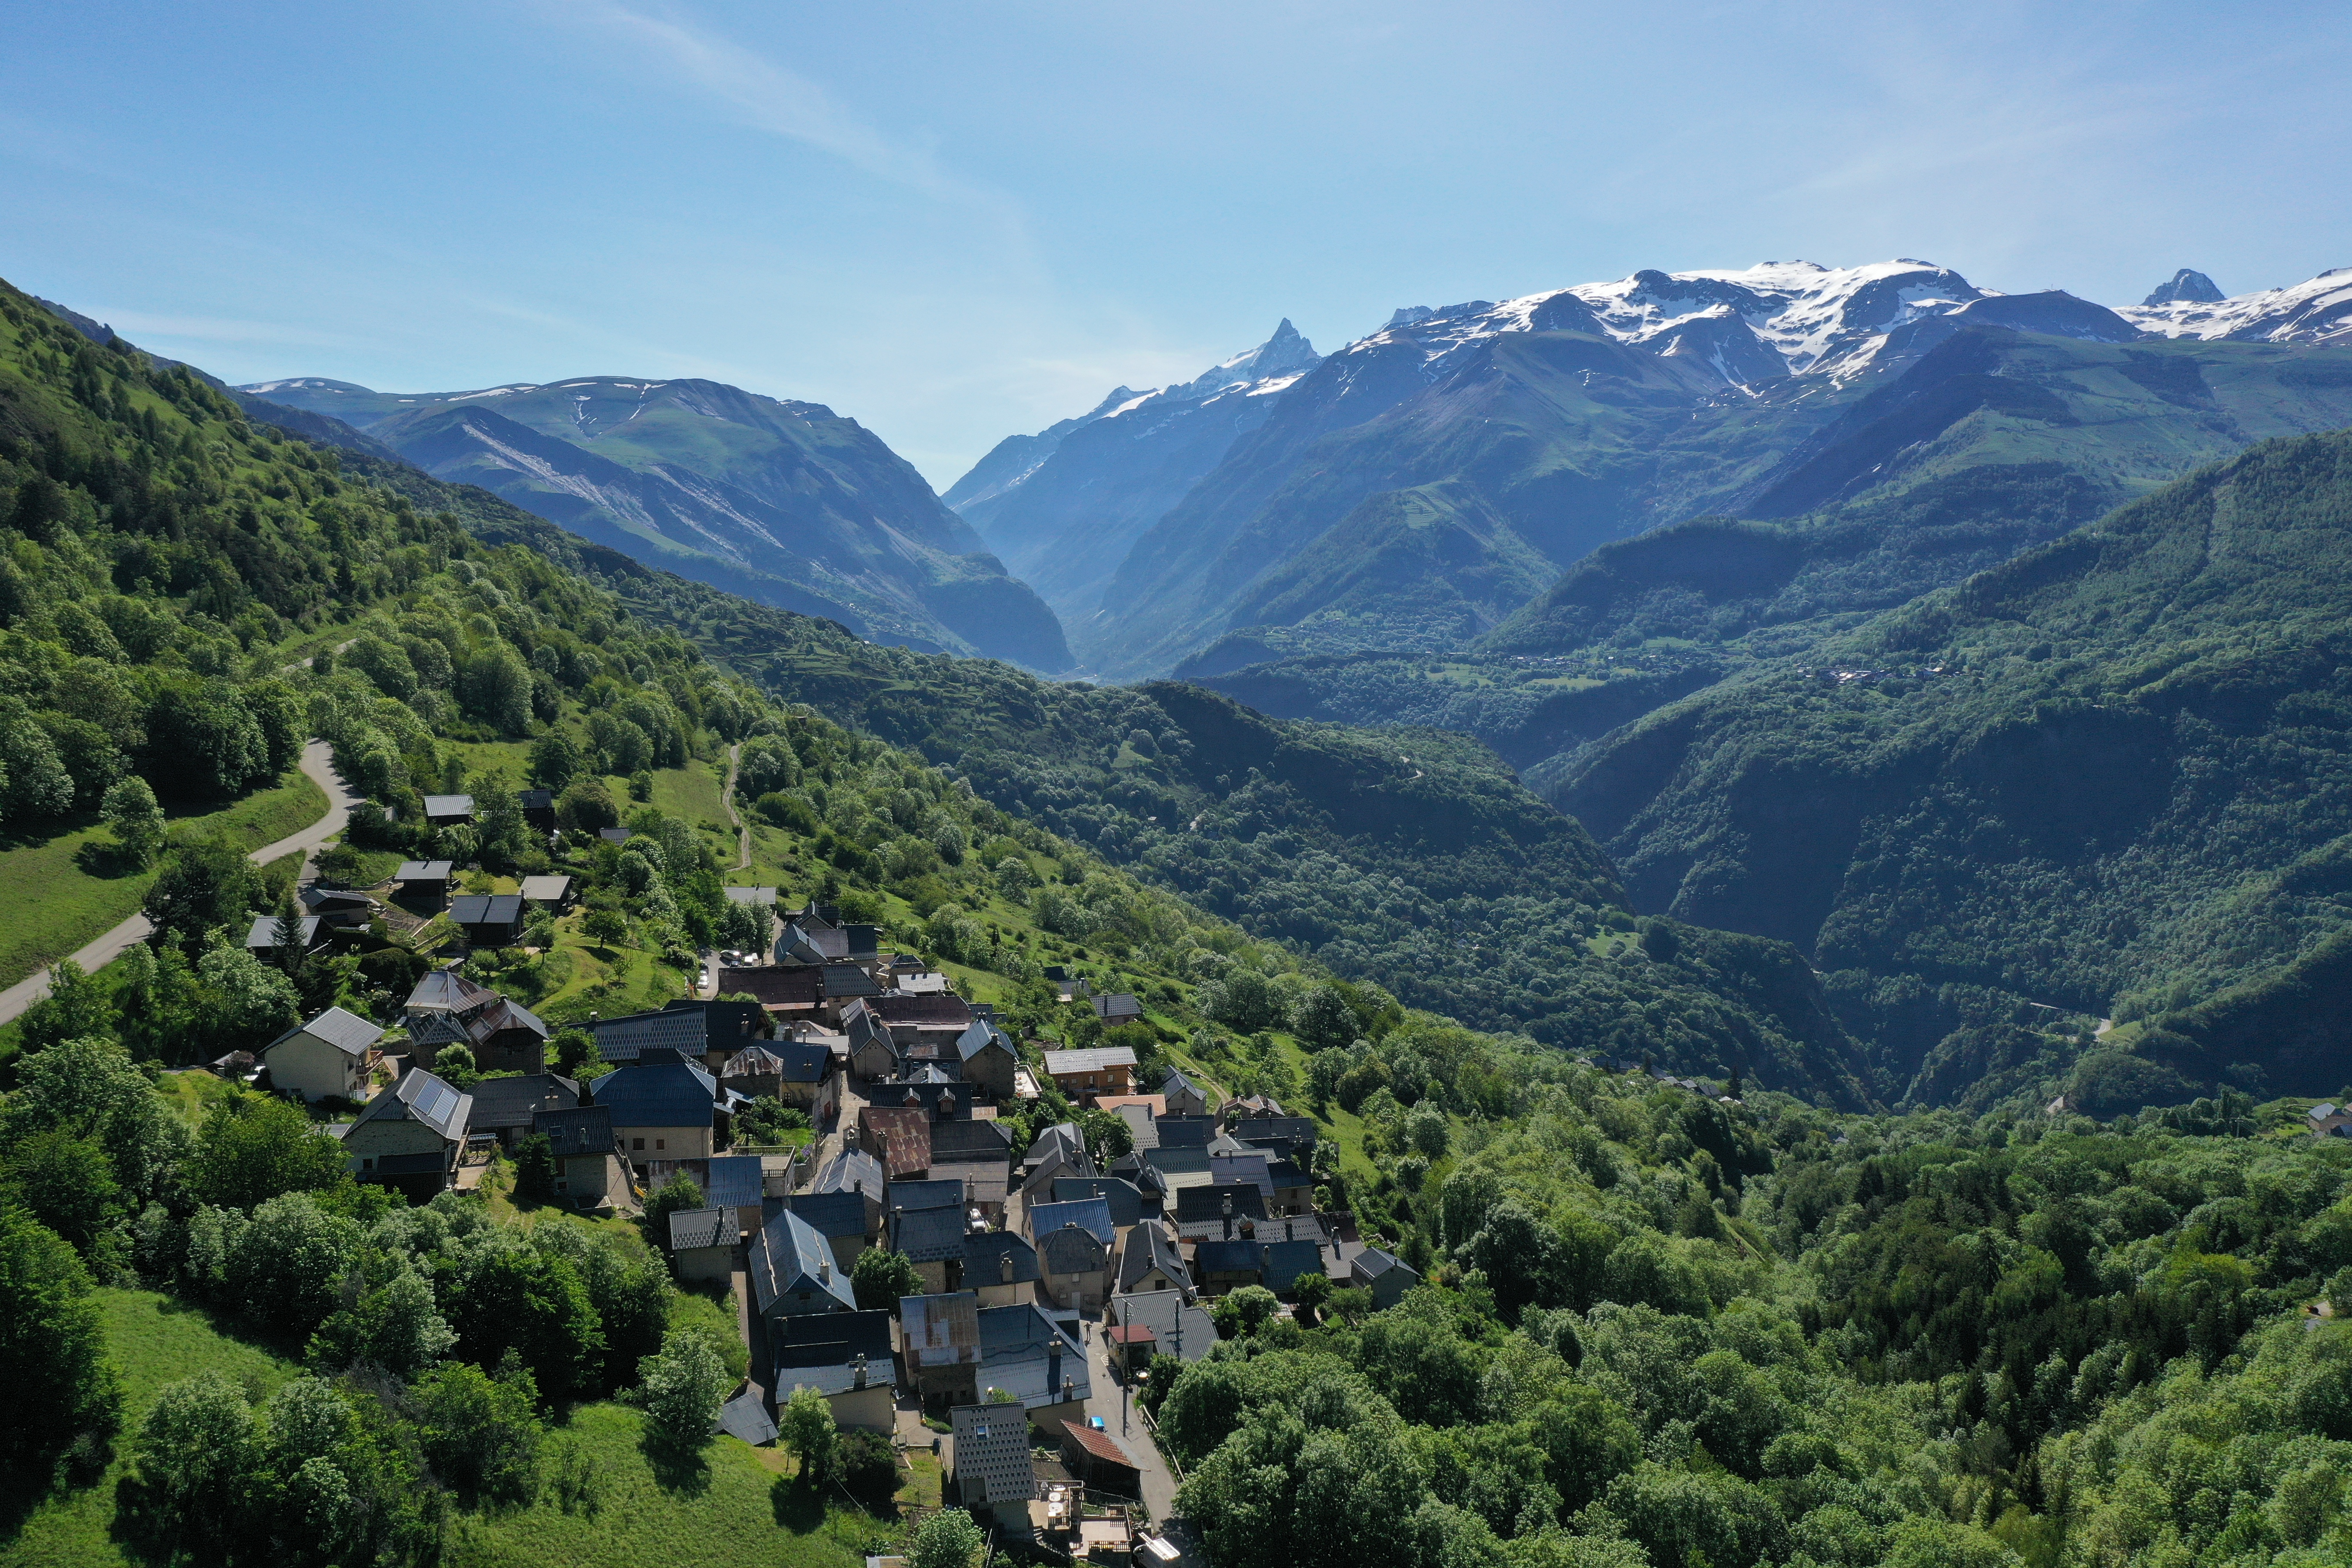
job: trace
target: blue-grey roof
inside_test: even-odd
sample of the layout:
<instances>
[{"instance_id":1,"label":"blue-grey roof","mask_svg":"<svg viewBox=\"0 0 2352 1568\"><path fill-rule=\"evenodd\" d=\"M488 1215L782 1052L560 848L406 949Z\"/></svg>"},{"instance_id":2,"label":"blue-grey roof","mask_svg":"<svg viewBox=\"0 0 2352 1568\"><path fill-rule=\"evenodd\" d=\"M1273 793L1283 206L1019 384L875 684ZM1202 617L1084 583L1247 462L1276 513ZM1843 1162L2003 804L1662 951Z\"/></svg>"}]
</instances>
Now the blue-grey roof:
<instances>
[{"instance_id":1,"label":"blue-grey roof","mask_svg":"<svg viewBox=\"0 0 2352 1568\"><path fill-rule=\"evenodd\" d=\"M718 1428L749 1445L756 1446L773 1441L778 1435L778 1428L759 1389L751 1387L726 1402L716 1419Z\"/></svg>"},{"instance_id":2,"label":"blue-grey roof","mask_svg":"<svg viewBox=\"0 0 2352 1568\"><path fill-rule=\"evenodd\" d=\"M616 1126L657 1127L710 1125L717 1104L717 1085L708 1073L681 1062L622 1067L595 1080L587 1087L594 1103L611 1110Z\"/></svg>"},{"instance_id":3,"label":"blue-grey roof","mask_svg":"<svg viewBox=\"0 0 2352 1568\"><path fill-rule=\"evenodd\" d=\"M476 806L471 795L425 795L423 801L425 815L428 817L454 816L470 815Z\"/></svg>"},{"instance_id":4,"label":"blue-grey roof","mask_svg":"<svg viewBox=\"0 0 2352 1568\"><path fill-rule=\"evenodd\" d=\"M474 1085L471 1126L484 1131L530 1126L539 1112L576 1109L582 1097L577 1082L545 1072L508 1078L481 1079Z\"/></svg>"},{"instance_id":5,"label":"blue-grey roof","mask_svg":"<svg viewBox=\"0 0 2352 1568\"><path fill-rule=\"evenodd\" d=\"M592 1027L601 1058L608 1062L636 1062L646 1048L664 1048L698 1057L709 1049L708 1015L698 1009L663 1010L599 1021Z\"/></svg>"},{"instance_id":6,"label":"blue-grey roof","mask_svg":"<svg viewBox=\"0 0 2352 1568\"><path fill-rule=\"evenodd\" d=\"M1214 1121L1204 1117L1171 1117L1156 1118L1155 1128L1160 1148L1204 1148L1216 1135Z\"/></svg>"},{"instance_id":7,"label":"blue-grey roof","mask_svg":"<svg viewBox=\"0 0 2352 1568\"><path fill-rule=\"evenodd\" d=\"M1380 1249L1368 1247L1350 1261L1352 1268L1368 1279L1375 1279L1393 1271L1401 1271L1404 1277L1417 1281L1422 1276L1393 1255Z\"/></svg>"},{"instance_id":8,"label":"blue-grey roof","mask_svg":"<svg viewBox=\"0 0 2352 1568\"><path fill-rule=\"evenodd\" d=\"M473 1098L425 1068L413 1068L401 1079L392 1094L377 1096L357 1117L359 1122L385 1119L415 1121L433 1130L445 1140L462 1142L467 1135Z\"/></svg>"},{"instance_id":9,"label":"blue-grey roof","mask_svg":"<svg viewBox=\"0 0 2352 1568\"><path fill-rule=\"evenodd\" d=\"M844 963L829 963L824 965L824 989L827 999L878 995L882 989L864 968L858 964Z\"/></svg>"},{"instance_id":10,"label":"blue-grey roof","mask_svg":"<svg viewBox=\"0 0 2352 1568\"><path fill-rule=\"evenodd\" d=\"M960 1060L968 1061L992 1044L999 1046L1017 1059L1018 1054L1009 1037L988 1020L977 1020L957 1038L956 1048Z\"/></svg>"},{"instance_id":11,"label":"blue-grey roof","mask_svg":"<svg viewBox=\"0 0 2352 1568\"><path fill-rule=\"evenodd\" d=\"M520 922L523 917L522 900L520 894L469 895L457 896L452 902L449 914L452 922L460 926L478 924L508 924Z\"/></svg>"},{"instance_id":12,"label":"blue-grey roof","mask_svg":"<svg viewBox=\"0 0 2352 1568\"><path fill-rule=\"evenodd\" d=\"M277 1046L298 1036L306 1036L329 1044L350 1057L361 1057L384 1035L383 1029L341 1008L331 1007L304 1023L288 1030L256 1054L264 1056Z\"/></svg>"},{"instance_id":13,"label":"blue-grey roof","mask_svg":"<svg viewBox=\"0 0 2352 1568\"><path fill-rule=\"evenodd\" d=\"M868 1152L861 1149L842 1151L822 1168L812 1190L818 1193L861 1192L878 1204L883 1200L887 1185L887 1175L879 1161Z\"/></svg>"},{"instance_id":14,"label":"blue-grey roof","mask_svg":"<svg viewBox=\"0 0 2352 1568\"><path fill-rule=\"evenodd\" d=\"M669 1247L673 1253L686 1249L733 1245L739 1235L734 1211L730 1209L707 1207L703 1209L673 1211L669 1217Z\"/></svg>"},{"instance_id":15,"label":"blue-grey roof","mask_svg":"<svg viewBox=\"0 0 2352 1568\"><path fill-rule=\"evenodd\" d=\"M278 916L265 915L254 919L245 945L250 951L272 950L277 944ZM294 939L297 945L306 949L315 944L321 921L318 915L299 916Z\"/></svg>"},{"instance_id":16,"label":"blue-grey roof","mask_svg":"<svg viewBox=\"0 0 2352 1568\"><path fill-rule=\"evenodd\" d=\"M1056 1229L1037 1231L1034 1241L1042 1268L1050 1273L1064 1274L1087 1272L1106 1267L1109 1249L1083 1226L1073 1221Z\"/></svg>"},{"instance_id":17,"label":"blue-grey roof","mask_svg":"<svg viewBox=\"0 0 2352 1568\"><path fill-rule=\"evenodd\" d=\"M852 1310L856 1305L847 1270L834 1267L830 1245L805 1219L787 1209L768 1221L752 1238L747 1267L760 1310L763 1312L782 1295L805 1289L824 1293L837 1301L839 1310Z\"/></svg>"},{"instance_id":18,"label":"blue-grey roof","mask_svg":"<svg viewBox=\"0 0 2352 1568\"><path fill-rule=\"evenodd\" d=\"M803 1041L778 1041L764 1047L782 1062L779 1076L782 1082L810 1084L821 1082L831 1067L832 1054L829 1047Z\"/></svg>"},{"instance_id":19,"label":"blue-grey roof","mask_svg":"<svg viewBox=\"0 0 2352 1568\"><path fill-rule=\"evenodd\" d=\"M1319 1243L1310 1240L1262 1242L1264 1284L1278 1293L1287 1292L1301 1274L1322 1272L1326 1266Z\"/></svg>"},{"instance_id":20,"label":"blue-grey roof","mask_svg":"<svg viewBox=\"0 0 2352 1568\"><path fill-rule=\"evenodd\" d=\"M1176 1219L1181 1225L1223 1219L1227 1199L1231 1200L1232 1215L1236 1222L1244 1217L1262 1221L1266 1215L1262 1192L1253 1184L1200 1185L1182 1188L1176 1193Z\"/></svg>"},{"instance_id":21,"label":"blue-grey roof","mask_svg":"<svg viewBox=\"0 0 2352 1568\"><path fill-rule=\"evenodd\" d=\"M975 1289L1007 1283L1033 1282L1042 1278L1036 1251L1024 1238L1010 1231L967 1233L963 1246L966 1282ZM1014 1268L1009 1280L1003 1276L1002 1258L1011 1258Z\"/></svg>"},{"instance_id":22,"label":"blue-grey roof","mask_svg":"<svg viewBox=\"0 0 2352 1568\"><path fill-rule=\"evenodd\" d=\"M1064 1402L1065 1394L1059 1380L1069 1380L1068 1397L1078 1401L1092 1397L1086 1355L1076 1342L1055 1326L1044 1311L1034 1304L979 1309L976 1323L981 1352L977 1382L982 1388L995 1387L1013 1395L1027 1408Z\"/></svg>"},{"instance_id":23,"label":"blue-grey roof","mask_svg":"<svg viewBox=\"0 0 2352 1568\"><path fill-rule=\"evenodd\" d=\"M1107 1249L1116 1242L1116 1230L1108 1200L1099 1197L1088 1197L1077 1200L1032 1205L1027 1212L1028 1229L1033 1241L1042 1242L1045 1235L1072 1223L1081 1226Z\"/></svg>"},{"instance_id":24,"label":"blue-grey roof","mask_svg":"<svg viewBox=\"0 0 2352 1568\"><path fill-rule=\"evenodd\" d=\"M713 1157L708 1162L709 1180L706 1184L706 1199L711 1205L733 1208L759 1205L763 1197L764 1179L762 1162L758 1155L725 1155Z\"/></svg>"},{"instance_id":25,"label":"blue-grey roof","mask_svg":"<svg viewBox=\"0 0 2352 1568\"><path fill-rule=\"evenodd\" d=\"M1180 1251L1160 1223L1146 1220L1129 1231L1119 1262L1118 1289L1124 1294L1156 1268L1181 1289L1189 1286L1189 1277Z\"/></svg>"},{"instance_id":26,"label":"blue-grey roof","mask_svg":"<svg viewBox=\"0 0 2352 1568\"><path fill-rule=\"evenodd\" d=\"M965 1220L961 1207L895 1211L888 1216L890 1245L916 1263L936 1262L962 1258Z\"/></svg>"},{"instance_id":27,"label":"blue-grey roof","mask_svg":"<svg viewBox=\"0 0 2352 1568\"><path fill-rule=\"evenodd\" d=\"M1195 1262L1202 1274L1259 1271L1262 1267L1261 1243L1251 1241L1202 1240L1196 1245Z\"/></svg>"},{"instance_id":28,"label":"blue-grey roof","mask_svg":"<svg viewBox=\"0 0 2352 1568\"><path fill-rule=\"evenodd\" d=\"M1143 1200L1140 1192L1132 1183L1115 1177L1065 1177L1054 1180L1052 1197L1056 1205L1099 1199L1108 1204L1113 1226L1120 1227L1134 1225L1142 1217Z\"/></svg>"},{"instance_id":29,"label":"blue-grey roof","mask_svg":"<svg viewBox=\"0 0 2352 1568\"><path fill-rule=\"evenodd\" d=\"M558 1158L614 1153L615 1146L610 1110L601 1107L584 1107L572 1110L538 1111L532 1118L533 1130L549 1137L553 1155Z\"/></svg>"},{"instance_id":30,"label":"blue-grey roof","mask_svg":"<svg viewBox=\"0 0 2352 1568\"><path fill-rule=\"evenodd\" d=\"M945 1208L961 1209L964 1200L964 1185L961 1179L909 1180L891 1181L887 1185L884 1201L890 1209L914 1210Z\"/></svg>"},{"instance_id":31,"label":"blue-grey roof","mask_svg":"<svg viewBox=\"0 0 2352 1568\"><path fill-rule=\"evenodd\" d=\"M853 1190L831 1192L806 1192L783 1199L784 1206L803 1217L823 1235L835 1238L866 1236L866 1206L863 1194Z\"/></svg>"}]
</instances>

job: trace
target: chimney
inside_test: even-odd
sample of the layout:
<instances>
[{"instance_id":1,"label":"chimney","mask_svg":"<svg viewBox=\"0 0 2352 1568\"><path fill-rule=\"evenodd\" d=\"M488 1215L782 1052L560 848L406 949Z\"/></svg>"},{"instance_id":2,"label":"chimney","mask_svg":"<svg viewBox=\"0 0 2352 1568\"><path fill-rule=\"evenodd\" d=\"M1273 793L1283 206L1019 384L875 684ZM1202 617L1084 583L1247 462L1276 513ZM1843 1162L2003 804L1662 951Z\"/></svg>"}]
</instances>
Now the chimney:
<instances>
[{"instance_id":1,"label":"chimney","mask_svg":"<svg viewBox=\"0 0 2352 1568\"><path fill-rule=\"evenodd\" d=\"M1015 1266L1009 1250L1001 1254L999 1270L1001 1282L1009 1286L1014 1282Z\"/></svg>"},{"instance_id":2,"label":"chimney","mask_svg":"<svg viewBox=\"0 0 2352 1568\"><path fill-rule=\"evenodd\" d=\"M832 1278L832 1260L828 1252L820 1256L818 1269L819 1280L829 1285Z\"/></svg>"},{"instance_id":3,"label":"chimney","mask_svg":"<svg viewBox=\"0 0 2352 1568\"><path fill-rule=\"evenodd\" d=\"M1286 1217L1284 1239L1286 1241L1295 1240L1294 1221Z\"/></svg>"},{"instance_id":4,"label":"chimney","mask_svg":"<svg viewBox=\"0 0 2352 1568\"><path fill-rule=\"evenodd\" d=\"M868 1370L868 1362L865 1352L861 1352L856 1356L852 1364L855 1389L863 1389L867 1386Z\"/></svg>"},{"instance_id":5,"label":"chimney","mask_svg":"<svg viewBox=\"0 0 2352 1568\"><path fill-rule=\"evenodd\" d=\"M1054 1341L1048 1347L1048 1370L1047 1384L1050 1388L1064 1382L1061 1367L1062 1356L1060 1336L1057 1330L1055 1334Z\"/></svg>"}]
</instances>

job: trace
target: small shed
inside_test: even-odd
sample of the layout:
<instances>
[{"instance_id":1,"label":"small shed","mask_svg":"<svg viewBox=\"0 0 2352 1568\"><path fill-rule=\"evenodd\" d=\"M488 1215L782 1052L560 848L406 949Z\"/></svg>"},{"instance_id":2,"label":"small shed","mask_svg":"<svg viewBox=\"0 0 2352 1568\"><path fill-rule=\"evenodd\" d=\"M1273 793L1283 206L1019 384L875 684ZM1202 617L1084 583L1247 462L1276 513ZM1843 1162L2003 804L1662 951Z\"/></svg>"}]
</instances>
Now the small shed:
<instances>
[{"instance_id":1,"label":"small shed","mask_svg":"<svg viewBox=\"0 0 2352 1568\"><path fill-rule=\"evenodd\" d=\"M673 1212L669 1217L668 1248L680 1278L685 1280L723 1283L730 1279L739 1229L735 1213L731 1208L713 1207Z\"/></svg>"},{"instance_id":2,"label":"small shed","mask_svg":"<svg viewBox=\"0 0 2352 1568\"><path fill-rule=\"evenodd\" d=\"M526 904L558 914L569 910L573 900L572 879L567 875L550 874L525 877L520 881L520 895Z\"/></svg>"},{"instance_id":3,"label":"small shed","mask_svg":"<svg viewBox=\"0 0 2352 1568\"><path fill-rule=\"evenodd\" d=\"M451 905L450 917L473 947L510 948L520 943L524 919L524 900L520 894L475 894L457 897Z\"/></svg>"},{"instance_id":4,"label":"small shed","mask_svg":"<svg viewBox=\"0 0 2352 1568\"><path fill-rule=\"evenodd\" d=\"M539 832L552 832L556 826L555 793L550 789L533 788L517 792L517 801L526 824Z\"/></svg>"},{"instance_id":5,"label":"small shed","mask_svg":"<svg viewBox=\"0 0 2352 1568\"><path fill-rule=\"evenodd\" d=\"M1140 1468L1107 1431L1095 1428L1083 1418L1062 1422L1062 1453L1064 1464L1072 1475L1093 1489L1129 1498L1141 1498Z\"/></svg>"},{"instance_id":6,"label":"small shed","mask_svg":"<svg viewBox=\"0 0 2352 1568\"><path fill-rule=\"evenodd\" d=\"M455 866L448 860L404 861L396 868L393 879L400 885L403 898L436 901L446 898Z\"/></svg>"},{"instance_id":7,"label":"small shed","mask_svg":"<svg viewBox=\"0 0 2352 1568\"><path fill-rule=\"evenodd\" d=\"M1396 1305L1412 1289L1422 1283L1422 1276L1392 1254L1375 1248L1367 1248L1351 1261L1350 1283L1370 1290L1376 1308L1383 1310Z\"/></svg>"},{"instance_id":8,"label":"small shed","mask_svg":"<svg viewBox=\"0 0 2352 1568\"><path fill-rule=\"evenodd\" d=\"M436 827L445 827L471 822L475 816L475 802L471 795L428 795L424 797L424 815L428 824Z\"/></svg>"},{"instance_id":9,"label":"small shed","mask_svg":"<svg viewBox=\"0 0 2352 1568\"><path fill-rule=\"evenodd\" d=\"M245 945L249 952L265 959L276 952L278 939L278 917L272 915L263 915L253 919ZM298 952L308 953L326 941L323 924L319 916L299 916L290 933Z\"/></svg>"}]
</instances>

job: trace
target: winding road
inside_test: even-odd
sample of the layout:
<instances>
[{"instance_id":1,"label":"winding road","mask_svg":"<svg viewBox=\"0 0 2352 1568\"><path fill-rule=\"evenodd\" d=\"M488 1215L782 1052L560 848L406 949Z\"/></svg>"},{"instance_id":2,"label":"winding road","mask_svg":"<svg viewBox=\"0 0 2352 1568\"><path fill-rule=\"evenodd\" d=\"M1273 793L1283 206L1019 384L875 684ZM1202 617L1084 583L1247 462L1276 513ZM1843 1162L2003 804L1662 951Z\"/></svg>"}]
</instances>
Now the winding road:
<instances>
[{"instance_id":1,"label":"winding road","mask_svg":"<svg viewBox=\"0 0 2352 1568\"><path fill-rule=\"evenodd\" d=\"M305 745L299 763L302 773L321 787L331 805L325 816L296 833L251 852L248 859L260 866L297 851L304 853L306 871L314 855L346 826L352 806L362 797L349 789L332 769L329 745L315 738ZM145 941L154 929L143 914L135 914L69 956L86 973L95 973L133 945ZM0 1026L12 1021L49 994L50 971L45 968L0 993Z\"/></svg>"}]
</instances>

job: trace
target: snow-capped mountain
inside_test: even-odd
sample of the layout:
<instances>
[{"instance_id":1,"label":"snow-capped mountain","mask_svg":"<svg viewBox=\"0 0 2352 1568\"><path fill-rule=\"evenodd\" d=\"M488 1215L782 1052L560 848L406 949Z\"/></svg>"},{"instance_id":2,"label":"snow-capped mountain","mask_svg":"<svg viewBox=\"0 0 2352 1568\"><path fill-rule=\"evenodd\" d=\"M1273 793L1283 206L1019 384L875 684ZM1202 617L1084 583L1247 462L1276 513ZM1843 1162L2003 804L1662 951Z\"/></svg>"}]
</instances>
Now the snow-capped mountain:
<instances>
[{"instance_id":1,"label":"snow-capped mountain","mask_svg":"<svg viewBox=\"0 0 2352 1568\"><path fill-rule=\"evenodd\" d=\"M1100 591L1139 532L1164 514L1199 478L1218 465L1237 439L1262 424L1277 398L1321 359L1286 318L1263 343L1222 362L1189 381L1139 393L1121 386L1084 416L1001 442L943 498L975 529L1014 574L1029 582L1050 605L1067 605L1074 614L1096 613Z\"/></svg>"},{"instance_id":2,"label":"snow-capped mountain","mask_svg":"<svg viewBox=\"0 0 2352 1568\"><path fill-rule=\"evenodd\" d=\"M2181 277L2203 283L2203 290L2181 291L2179 278L2138 307L2122 307L2116 312L2141 331L2168 338L2307 343L2352 343L2352 267L2326 270L2303 283L2226 298L2203 275L2184 271Z\"/></svg>"}]
</instances>

